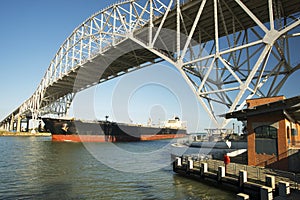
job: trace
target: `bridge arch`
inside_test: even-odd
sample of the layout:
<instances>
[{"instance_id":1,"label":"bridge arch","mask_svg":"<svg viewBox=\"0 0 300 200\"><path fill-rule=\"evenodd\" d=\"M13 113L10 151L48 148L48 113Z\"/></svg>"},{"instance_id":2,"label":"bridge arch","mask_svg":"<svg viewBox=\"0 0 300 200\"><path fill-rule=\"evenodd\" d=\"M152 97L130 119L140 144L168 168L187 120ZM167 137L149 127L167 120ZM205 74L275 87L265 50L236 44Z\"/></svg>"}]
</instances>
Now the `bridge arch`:
<instances>
[{"instance_id":1,"label":"bridge arch","mask_svg":"<svg viewBox=\"0 0 300 200\"><path fill-rule=\"evenodd\" d=\"M299 40L300 30L300 2L295 0L272 0L243 2L238 0L191 1L169 0L171 1L149 0L139 1L129 0L114 4L94 14L76 28L61 46L51 62L40 84L34 94L20 106L15 115L33 112L39 115L49 112L65 113L75 94L79 91L91 86L121 75L127 73L129 69L134 70L140 69L144 64L166 61L178 69L216 126L224 127L229 121L219 121L217 115L223 113L215 113L213 108L217 105L223 105L229 112L245 107L245 99L255 97L276 95L290 74L294 72L300 68L299 62L292 51ZM84 84L74 87L74 82L80 70L88 66L95 66L100 64L99 60L101 56L113 51L118 52L118 48L126 44L131 44L133 49L140 49L139 54L130 56L130 51L120 56L119 61L128 60L128 65L116 69L113 65L109 66L110 70L104 71L101 79L92 81L89 77L82 74ZM167 28L176 33L171 37L165 33ZM144 54L148 56L136 56Z\"/></svg>"}]
</instances>

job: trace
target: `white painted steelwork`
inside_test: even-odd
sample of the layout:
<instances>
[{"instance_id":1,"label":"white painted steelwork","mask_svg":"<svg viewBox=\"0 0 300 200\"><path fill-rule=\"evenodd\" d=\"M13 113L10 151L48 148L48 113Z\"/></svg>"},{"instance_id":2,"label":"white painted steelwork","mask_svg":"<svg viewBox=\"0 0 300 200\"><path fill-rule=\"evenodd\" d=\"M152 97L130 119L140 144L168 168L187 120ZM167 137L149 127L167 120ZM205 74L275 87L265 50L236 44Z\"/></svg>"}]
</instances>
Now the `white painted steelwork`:
<instances>
[{"instance_id":1,"label":"white painted steelwork","mask_svg":"<svg viewBox=\"0 0 300 200\"><path fill-rule=\"evenodd\" d=\"M224 127L228 121L218 121L216 115L214 107L220 105L225 106L228 112L243 108L247 98L277 95L290 74L300 68L300 59L292 50L299 44L300 28L300 0L253 0L249 1L233 0L188 0L184 1L176 0L146 0L142 1L126 0L112 5L91 16L74 30L57 51L39 85L33 95L11 114L3 120L1 124L5 124L20 115L30 115L34 118L46 113L64 114L77 92L110 79L158 62L166 61L176 67L186 82L190 87L209 116L219 128ZM112 61L110 55L121 55ZM93 76L93 74L101 72L102 76ZM80 72L80 81L75 79Z\"/></svg>"}]
</instances>

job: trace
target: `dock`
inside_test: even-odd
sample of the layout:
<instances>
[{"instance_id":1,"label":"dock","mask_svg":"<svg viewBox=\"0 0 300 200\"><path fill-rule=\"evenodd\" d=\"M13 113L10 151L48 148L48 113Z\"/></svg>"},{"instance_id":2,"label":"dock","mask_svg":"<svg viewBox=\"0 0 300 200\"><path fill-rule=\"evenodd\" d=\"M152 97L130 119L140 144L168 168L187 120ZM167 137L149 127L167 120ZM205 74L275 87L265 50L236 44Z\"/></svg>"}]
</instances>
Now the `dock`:
<instances>
[{"instance_id":1,"label":"dock","mask_svg":"<svg viewBox=\"0 0 300 200\"><path fill-rule=\"evenodd\" d=\"M47 137L51 136L51 133L45 132L38 132L34 133L28 132L14 132L4 131L0 131L0 136L13 136L28 137L34 137L32 136L39 137Z\"/></svg>"},{"instance_id":2,"label":"dock","mask_svg":"<svg viewBox=\"0 0 300 200\"><path fill-rule=\"evenodd\" d=\"M184 155L186 156L177 157L173 163L173 171L178 174L203 182L213 182L220 186L228 188L238 193L236 198L238 199L296 199L300 198L300 174L278 170L268 169L263 167L251 166L235 163L230 163L226 168L227 168L225 173L225 168L223 161L217 160L202 160L194 155Z\"/></svg>"}]
</instances>

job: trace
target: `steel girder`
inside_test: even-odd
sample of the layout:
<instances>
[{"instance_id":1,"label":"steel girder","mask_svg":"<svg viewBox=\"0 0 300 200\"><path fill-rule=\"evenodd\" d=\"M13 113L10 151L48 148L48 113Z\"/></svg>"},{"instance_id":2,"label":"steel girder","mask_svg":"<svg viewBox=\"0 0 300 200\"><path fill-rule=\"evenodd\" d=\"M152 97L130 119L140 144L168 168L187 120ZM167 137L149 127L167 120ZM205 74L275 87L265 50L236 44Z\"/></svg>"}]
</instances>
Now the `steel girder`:
<instances>
[{"instance_id":1,"label":"steel girder","mask_svg":"<svg viewBox=\"0 0 300 200\"><path fill-rule=\"evenodd\" d=\"M259 1L246 4L238 0L229 2L223 0L206 1L204 0L194 4L195 14L191 15L184 10L186 6L180 6L179 1L176 2L176 13L173 18L176 25L173 29L176 33L174 42L176 46L172 57L161 53L155 46L155 38L159 34L159 29L168 17L165 17L161 20L154 39L149 31L150 39L143 42L133 36L131 39L172 64L178 69L216 126L222 128L228 124L227 120L218 120L216 115L241 109L245 106L247 98L273 96L277 95L287 78L300 67L300 60L295 52L290 52L299 44L300 28L299 1ZM294 11L289 10L288 3L294 3ZM224 107L219 113L214 113L220 105ZM204 29L207 22L212 29ZM293 44L289 41L295 38L299 39ZM150 20L149 27L153 27ZM259 13L260 9L265 13Z\"/></svg>"},{"instance_id":2,"label":"steel girder","mask_svg":"<svg viewBox=\"0 0 300 200\"><path fill-rule=\"evenodd\" d=\"M95 62L94 58L102 54L119 43L128 38L129 35L136 30L142 28L149 20L149 15L151 12L153 16L158 17L165 12L167 8L163 3L158 0L152 0L139 3L138 1L129 0L116 3L94 14L84 22L78 26L64 42L59 49L52 60L46 72L37 89L32 96L21 105L15 114L20 115L28 114L34 117L39 115L53 112L56 113L67 112L67 106L76 93L86 88L120 75L121 74L110 74L100 80L95 80L87 85L84 85L80 88L74 88L74 81L80 68L91 61ZM140 65L135 65L119 70L127 73L127 68L136 68Z\"/></svg>"},{"instance_id":3,"label":"steel girder","mask_svg":"<svg viewBox=\"0 0 300 200\"><path fill-rule=\"evenodd\" d=\"M299 27L300 23L299 16L300 9L299 0L262 0L244 2L237 0L168 1L150 0L141 1L129 0L117 3L98 12L79 25L65 41L55 55L37 89L32 96L17 109L15 115L31 112L35 115L54 111L58 113L67 112L67 107L77 92L107 80L127 73L129 69L136 70L155 62L166 61L176 67L192 90L205 110L218 127L224 127L228 121L218 122L215 111L215 107L222 105L230 112L243 107L246 99L256 96L273 96L277 94L289 75L298 69L300 62L291 51L297 43L293 43L300 35ZM108 70L104 68L102 77L89 77L93 71L99 71L103 62L108 62ZM81 76L82 80L79 85L73 86L79 70L85 68L87 72ZM119 51L121 56L115 61L109 61L109 54L114 51ZM120 51L124 46L131 46L133 50Z\"/></svg>"}]
</instances>

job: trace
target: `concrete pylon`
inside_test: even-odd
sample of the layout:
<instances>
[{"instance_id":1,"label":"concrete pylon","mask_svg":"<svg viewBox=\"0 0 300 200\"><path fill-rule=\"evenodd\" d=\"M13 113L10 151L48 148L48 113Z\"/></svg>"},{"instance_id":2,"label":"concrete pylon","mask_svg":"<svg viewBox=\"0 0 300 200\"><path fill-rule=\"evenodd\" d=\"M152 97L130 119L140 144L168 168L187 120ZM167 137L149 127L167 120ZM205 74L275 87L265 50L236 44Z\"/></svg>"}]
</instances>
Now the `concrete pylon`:
<instances>
[{"instance_id":1,"label":"concrete pylon","mask_svg":"<svg viewBox=\"0 0 300 200\"><path fill-rule=\"evenodd\" d=\"M9 129L9 131L13 131L14 125L14 116L12 113L11 117Z\"/></svg>"},{"instance_id":2,"label":"concrete pylon","mask_svg":"<svg viewBox=\"0 0 300 200\"><path fill-rule=\"evenodd\" d=\"M21 132L21 121L22 119L20 115L19 114L17 121L17 130L15 131L20 132Z\"/></svg>"}]
</instances>

